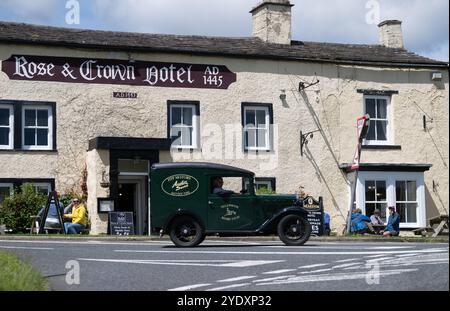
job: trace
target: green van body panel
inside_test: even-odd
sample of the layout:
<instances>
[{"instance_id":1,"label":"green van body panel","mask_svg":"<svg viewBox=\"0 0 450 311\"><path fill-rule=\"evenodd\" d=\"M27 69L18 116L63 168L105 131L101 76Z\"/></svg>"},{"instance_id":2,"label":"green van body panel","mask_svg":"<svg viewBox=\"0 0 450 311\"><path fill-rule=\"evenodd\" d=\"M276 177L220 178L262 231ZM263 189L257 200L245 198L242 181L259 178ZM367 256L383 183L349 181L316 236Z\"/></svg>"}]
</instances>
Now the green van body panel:
<instances>
[{"instance_id":1,"label":"green van body panel","mask_svg":"<svg viewBox=\"0 0 450 311\"><path fill-rule=\"evenodd\" d=\"M284 215L288 213L295 213L306 214L305 210L297 204L296 195L254 195L254 173L235 167L209 163L193 163L178 163L154 164L151 169L150 180L150 192L151 227L153 232L168 231L171 220L180 215L189 215L196 218L207 233L228 233L232 234L269 233L276 232L276 222ZM211 193L211 178L216 176L227 177L243 177L249 179L249 193L241 194L219 195Z\"/></svg>"}]
</instances>

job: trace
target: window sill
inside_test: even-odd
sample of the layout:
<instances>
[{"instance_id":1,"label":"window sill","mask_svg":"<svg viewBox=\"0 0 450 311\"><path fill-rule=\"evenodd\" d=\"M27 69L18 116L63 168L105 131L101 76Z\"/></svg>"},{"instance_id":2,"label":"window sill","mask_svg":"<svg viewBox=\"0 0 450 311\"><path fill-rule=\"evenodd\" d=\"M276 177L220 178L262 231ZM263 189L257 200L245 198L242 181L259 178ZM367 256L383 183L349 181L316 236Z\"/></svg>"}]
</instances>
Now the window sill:
<instances>
[{"instance_id":1,"label":"window sill","mask_svg":"<svg viewBox=\"0 0 450 311\"><path fill-rule=\"evenodd\" d=\"M36 150L18 149L0 149L0 153L58 153L58 150Z\"/></svg>"},{"instance_id":2,"label":"window sill","mask_svg":"<svg viewBox=\"0 0 450 311\"><path fill-rule=\"evenodd\" d=\"M402 149L401 145L362 145L362 149L369 150L400 150Z\"/></svg>"}]
</instances>

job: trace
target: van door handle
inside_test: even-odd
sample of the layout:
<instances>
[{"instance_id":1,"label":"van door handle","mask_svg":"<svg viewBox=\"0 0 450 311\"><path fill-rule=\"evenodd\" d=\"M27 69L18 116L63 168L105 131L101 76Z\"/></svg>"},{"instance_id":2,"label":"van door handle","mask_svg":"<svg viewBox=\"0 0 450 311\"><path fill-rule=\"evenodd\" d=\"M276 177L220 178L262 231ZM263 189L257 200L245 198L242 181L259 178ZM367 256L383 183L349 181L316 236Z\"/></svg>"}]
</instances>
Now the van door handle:
<instances>
[{"instance_id":1,"label":"van door handle","mask_svg":"<svg viewBox=\"0 0 450 311\"><path fill-rule=\"evenodd\" d=\"M214 209L214 205L212 204L215 204L211 201L208 201L208 205L213 209Z\"/></svg>"}]
</instances>

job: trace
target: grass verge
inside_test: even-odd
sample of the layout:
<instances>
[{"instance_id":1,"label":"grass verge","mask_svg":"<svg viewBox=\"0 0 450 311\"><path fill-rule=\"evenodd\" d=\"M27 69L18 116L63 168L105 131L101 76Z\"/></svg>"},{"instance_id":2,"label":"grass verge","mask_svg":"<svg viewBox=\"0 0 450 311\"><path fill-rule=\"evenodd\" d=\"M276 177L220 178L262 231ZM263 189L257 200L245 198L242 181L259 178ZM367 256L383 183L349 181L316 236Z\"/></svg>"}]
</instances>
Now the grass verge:
<instances>
[{"instance_id":1,"label":"grass verge","mask_svg":"<svg viewBox=\"0 0 450 311\"><path fill-rule=\"evenodd\" d=\"M49 289L47 281L41 276L41 274L30 265L21 261L14 255L8 252L0 251L0 291L44 291Z\"/></svg>"}]
</instances>

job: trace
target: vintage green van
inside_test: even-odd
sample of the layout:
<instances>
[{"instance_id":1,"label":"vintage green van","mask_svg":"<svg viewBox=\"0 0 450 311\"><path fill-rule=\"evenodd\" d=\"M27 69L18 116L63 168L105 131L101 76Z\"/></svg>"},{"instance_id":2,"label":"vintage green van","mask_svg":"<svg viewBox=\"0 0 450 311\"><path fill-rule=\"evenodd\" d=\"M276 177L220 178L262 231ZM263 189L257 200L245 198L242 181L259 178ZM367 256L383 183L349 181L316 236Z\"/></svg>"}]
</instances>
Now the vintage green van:
<instances>
[{"instance_id":1,"label":"vintage green van","mask_svg":"<svg viewBox=\"0 0 450 311\"><path fill-rule=\"evenodd\" d=\"M295 246L302 245L308 240L311 233L311 227L306 217L307 211L302 208L301 200L297 200L296 195L256 195L254 185L254 172L226 165L207 163L164 163L151 165L151 197L150 201L151 217L151 227L153 232L159 232L161 236L167 233L175 245L181 247L191 247L200 244L207 235L233 236L266 235L277 233L280 239L287 245Z\"/></svg>"}]
</instances>

